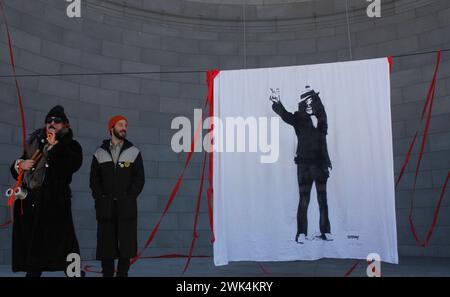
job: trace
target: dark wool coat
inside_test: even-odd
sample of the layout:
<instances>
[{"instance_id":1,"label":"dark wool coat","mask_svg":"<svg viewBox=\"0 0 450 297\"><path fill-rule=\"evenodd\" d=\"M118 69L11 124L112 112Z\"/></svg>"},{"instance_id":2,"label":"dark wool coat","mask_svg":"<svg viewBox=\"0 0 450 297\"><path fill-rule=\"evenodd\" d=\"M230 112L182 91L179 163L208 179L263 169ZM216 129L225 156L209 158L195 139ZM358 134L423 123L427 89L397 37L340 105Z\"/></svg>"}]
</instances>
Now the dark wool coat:
<instances>
[{"instance_id":1,"label":"dark wool coat","mask_svg":"<svg viewBox=\"0 0 450 297\"><path fill-rule=\"evenodd\" d=\"M97 260L124 258L131 258L135 256L137 252L137 199L144 186L145 180L143 161L140 151L132 143L125 139L116 164L114 163L110 150L110 140L104 140L102 145L94 154L91 165L90 180L90 186L95 203L96 214L98 226L97 231Z\"/></svg>"},{"instance_id":2,"label":"dark wool coat","mask_svg":"<svg viewBox=\"0 0 450 297\"><path fill-rule=\"evenodd\" d=\"M12 237L12 268L13 272L22 271L65 271L67 264L67 255L71 253L80 253L79 247L74 228L71 209L71 193L70 184L72 180L72 176L82 165L82 149L78 142L73 139L73 132L69 128L65 134L57 135L58 143L48 152L44 179L41 187L28 191L28 196L23 200L17 200L14 205L14 219ZM45 129L39 129L32 134L28 141L29 146L37 140L40 148L44 147L46 136ZM12 175L16 180L18 175L13 164L11 170ZM21 159L30 159L30 152L25 152Z\"/></svg>"}]
</instances>

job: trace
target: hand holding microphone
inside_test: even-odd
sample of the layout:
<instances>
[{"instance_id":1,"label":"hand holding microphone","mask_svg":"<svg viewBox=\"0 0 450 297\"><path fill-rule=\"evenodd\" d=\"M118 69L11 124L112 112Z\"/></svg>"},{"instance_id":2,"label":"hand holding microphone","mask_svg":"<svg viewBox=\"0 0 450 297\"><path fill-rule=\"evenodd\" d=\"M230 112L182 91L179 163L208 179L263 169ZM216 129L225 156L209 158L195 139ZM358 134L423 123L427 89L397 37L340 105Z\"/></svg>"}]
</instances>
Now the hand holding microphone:
<instances>
[{"instance_id":1,"label":"hand holding microphone","mask_svg":"<svg viewBox=\"0 0 450 297\"><path fill-rule=\"evenodd\" d=\"M27 171L34 170L34 167L39 160L42 156L42 153L40 149L39 149L34 152L30 159L24 160L18 160L18 168L19 168L23 171Z\"/></svg>"},{"instance_id":2,"label":"hand holding microphone","mask_svg":"<svg viewBox=\"0 0 450 297\"><path fill-rule=\"evenodd\" d=\"M50 146L53 146L57 144L59 142L56 139L56 134L54 130L50 129L47 132L47 140Z\"/></svg>"},{"instance_id":3,"label":"hand holding microphone","mask_svg":"<svg viewBox=\"0 0 450 297\"><path fill-rule=\"evenodd\" d=\"M36 160L30 159L29 160L25 160L21 162L20 162L19 166L21 170L26 171L27 171L31 170L34 166L36 162L34 161Z\"/></svg>"}]
</instances>

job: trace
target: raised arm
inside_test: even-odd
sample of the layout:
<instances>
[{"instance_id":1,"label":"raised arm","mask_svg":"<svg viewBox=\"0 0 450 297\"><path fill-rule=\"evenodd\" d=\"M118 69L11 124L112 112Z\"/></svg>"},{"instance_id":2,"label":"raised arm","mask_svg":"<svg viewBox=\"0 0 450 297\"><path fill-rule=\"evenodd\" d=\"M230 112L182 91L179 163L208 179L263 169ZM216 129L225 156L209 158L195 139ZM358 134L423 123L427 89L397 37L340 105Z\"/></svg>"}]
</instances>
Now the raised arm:
<instances>
[{"instance_id":1,"label":"raised arm","mask_svg":"<svg viewBox=\"0 0 450 297\"><path fill-rule=\"evenodd\" d=\"M294 114L287 111L284 107L280 101L276 102L275 101L272 105L272 109L281 117L284 122L293 126L295 122L295 118Z\"/></svg>"}]
</instances>

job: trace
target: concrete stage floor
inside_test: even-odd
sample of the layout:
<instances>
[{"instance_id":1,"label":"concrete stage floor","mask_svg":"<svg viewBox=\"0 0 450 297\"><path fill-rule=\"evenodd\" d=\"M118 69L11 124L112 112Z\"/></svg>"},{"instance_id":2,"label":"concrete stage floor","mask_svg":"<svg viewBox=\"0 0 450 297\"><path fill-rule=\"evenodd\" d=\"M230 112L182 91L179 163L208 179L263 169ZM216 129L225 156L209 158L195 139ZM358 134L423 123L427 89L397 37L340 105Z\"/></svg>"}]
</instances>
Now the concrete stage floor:
<instances>
[{"instance_id":1,"label":"concrete stage floor","mask_svg":"<svg viewBox=\"0 0 450 297\"><path fill-rule=\"evenodd\" d=\"M324 259L313 261L271 262L261 262L262 267L256 262L233 262L225 266L215 267L212 258L192 258L188 271L183 275L190 277L262 277L266 276L281 277L342 277L356 262L356 260ZM387 277L450 277L450 258L412 257L401 257L398 265L383 263L381 265L382 276ZM180 258L175 259L142 259L130 268L130 277L177 277L181 275L186 259ZM0 265L0 277L19 277L24 276L24 273L12 273L9 265ZM351 275L353 277L366 277L366 262L361 260ZM100 270L100 263L95 261L83 262L83 265L92 265L94 270ZM61 272L46 272L42 276L55 277L61 277L65 275ZM87 277L96 277L100 274L87 272Z\"/></svg>"}]
</instances>

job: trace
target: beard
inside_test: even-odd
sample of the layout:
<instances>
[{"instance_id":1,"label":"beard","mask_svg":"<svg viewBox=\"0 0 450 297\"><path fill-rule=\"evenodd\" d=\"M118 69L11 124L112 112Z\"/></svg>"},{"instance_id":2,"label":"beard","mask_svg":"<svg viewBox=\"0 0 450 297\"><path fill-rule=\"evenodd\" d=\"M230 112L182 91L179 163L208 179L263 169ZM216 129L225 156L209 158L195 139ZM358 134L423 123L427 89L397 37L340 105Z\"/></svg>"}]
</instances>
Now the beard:
<instances>
[{"instance_id":1,"label":"beard","mask_svg":"<svg viewBox=\"0 0 450 297\"><path fill-rule=\"evenodd\" d=\"M47 131L52 130L56 132L57 131L58 131L56 127L52 124L50 124L46 129Z\"/></svg>"},{"instance_id":2,"label":"beard","mask_svg":"<svg viewBox=\"0 0 450 297\"><path fill-rule=\"evenodd\" d=\"M122 130L123 131L117 131L114 129L113 128L113 133L115 137L121 140L124 140L126 136L126 131Z\"/></svg>"},{"instance_id":3,"label":"beard","mask_svg":"<svg viewBox=\"0 0 450 297\"><path fill-rule=\"evenodd\" d=\"M52 124L48 125L48 127L45 127L46 132L48 133L50 131L54 132L56 134L60 133L64 128L65 127L57 127Z\"/></svg>"}]
</instances>

